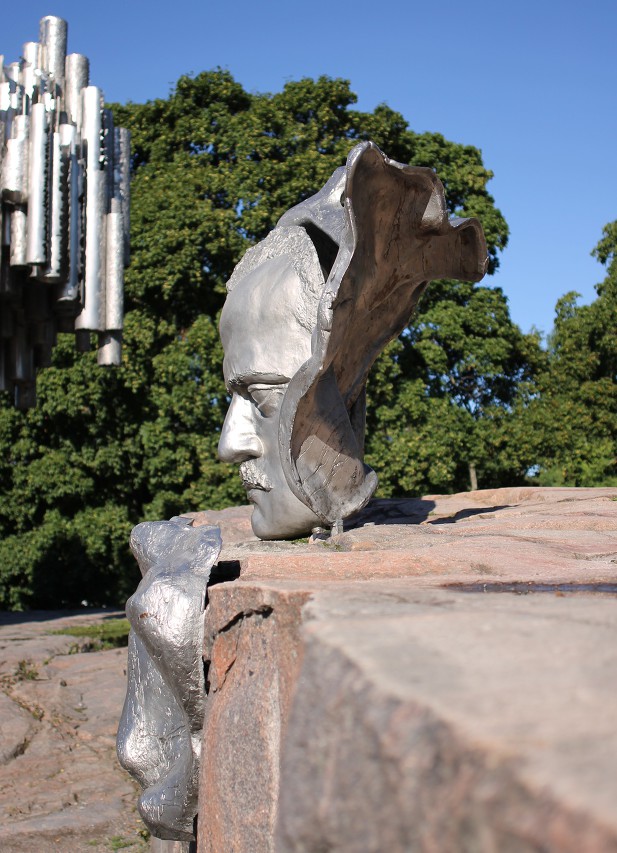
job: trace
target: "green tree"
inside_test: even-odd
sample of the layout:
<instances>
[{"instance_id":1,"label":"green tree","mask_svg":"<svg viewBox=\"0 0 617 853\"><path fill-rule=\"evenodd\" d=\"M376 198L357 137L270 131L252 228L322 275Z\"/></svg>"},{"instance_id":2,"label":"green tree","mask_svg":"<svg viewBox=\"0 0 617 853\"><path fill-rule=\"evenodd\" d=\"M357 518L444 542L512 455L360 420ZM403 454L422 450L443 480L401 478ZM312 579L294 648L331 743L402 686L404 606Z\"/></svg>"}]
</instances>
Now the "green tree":
<instances>
[{"instance_id":1,"label":"green tree","mask_svg":"<svg viewBox=\"0 0 617 853\"><path fill-rule=\"evenodd\" d=\"M122 367L110 370L96 368L94 354L75 355L70 338L62 338L51 367L41 371L38 382L39 404L33 412L15 412L5 399L0 409L1 478L0 489L0 601L10 607L119 603L134 587L138 575L127 546L129 528L142 519L168 517L181 511L220 507L244 500L236 470L215 460L216 445L226 407L217 324L227 278L246 247L266 234L286 208L317 191L357 141L371 138L396 160L434 167L445 185L450 212L480 217L487 235L492 270L507 239L507 226L485 187L491 176L476 148L451 143L438 134L415 134L401 115L383 105L370 114L353 109L355 98L346 81L323 78L290 83L274 95L249 94L223 70L181 78L169 97L144 104L114 105L115 122L131 129L133 152L131 231L131 267L127 271L125 341ZM485 422L493 406L507 408L526 369L523 363L527 342L511 323L500 291L441 283L427 300L418 319L381 361L371 385L373 407L370 455L382 477L384 492L461 487L467 466L482 439L475 425ZM475 353L462 352L455 333L460 325ZM435 333L448 351L445 361L435 348ZM426 448L417 446L417 435L426 437ZM392 464L392 448L403 463Z\"/></svg>"},{"instance_id":2,"label":"green tree","mask_svg":"<svg viewBox=\"0 0 617 853\"><path fill-rule=\"evenodd\" d=\"M538 334L524 334L512 323L505 297L499 288L442 280L431 285L405 333L382 357L380 368L369 382L370 400L367 459L378 471L383 495L425 492L445 492L523 483L530 463L518 453L510 426L512 407L528 396L543 358Z\"/></svg>"},{"instance_id":3,"label":"green tree","mask_svg":"<svg viewBox=\"0 0 617 853\"><path fill-rule=\"evenodd\" d=\"M604 227L604 235L592 254L607 266L607 277L596 287L597 297L590 305L577 305L579 294L572 292L565 295L557 302L554 329L549 339L546 365L538 379L538 393L520 415L521 446L528 446L527 455L533 454L537 470L535 480L539 485L560 485L583 486L617 485L617 303L617 221Z\"/></svg>"}]
</instances>

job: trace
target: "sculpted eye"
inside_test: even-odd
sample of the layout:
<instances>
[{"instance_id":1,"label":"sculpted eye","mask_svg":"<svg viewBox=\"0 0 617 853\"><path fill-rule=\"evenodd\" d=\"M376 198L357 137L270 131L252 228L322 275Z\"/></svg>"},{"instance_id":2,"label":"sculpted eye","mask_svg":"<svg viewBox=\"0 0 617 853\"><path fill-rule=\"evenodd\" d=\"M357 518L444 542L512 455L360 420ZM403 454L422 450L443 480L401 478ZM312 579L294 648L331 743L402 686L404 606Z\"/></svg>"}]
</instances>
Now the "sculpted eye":
<instances>
[{"instance_id":1,"label":"sculpted eye","mask_svg":"<svg viewBox=\"0 0 617 853\"><path fill-rule=\"evenodd\" d=\"M248 386L248 391L249 395L263 417L270 417L276 414L280 407L287 385L252 385Z\"/></svg>"}]
</instances>

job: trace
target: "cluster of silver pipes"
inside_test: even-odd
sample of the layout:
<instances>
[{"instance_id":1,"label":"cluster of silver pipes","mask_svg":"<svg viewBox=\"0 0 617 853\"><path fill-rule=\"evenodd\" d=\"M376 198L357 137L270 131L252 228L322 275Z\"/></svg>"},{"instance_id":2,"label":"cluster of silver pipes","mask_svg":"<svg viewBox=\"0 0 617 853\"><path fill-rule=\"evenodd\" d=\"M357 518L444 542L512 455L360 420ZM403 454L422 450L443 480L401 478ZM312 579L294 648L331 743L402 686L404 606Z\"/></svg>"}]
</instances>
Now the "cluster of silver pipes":
<instances>
[{"instance_id":1,"label":"cluster of silver pipes","mask_svg":"<svg viewBox=\"0 0 617 853\"><path fill-rule=\"evenodd\" d=\"M18 409L36 405L36 368L49 365L58 332L74 332L78 351L90 350L92 333L98 333L98 364L105 365L120 364L123 317L124 268L129 262L129 177L130 139L127 129L114 127L111 112L103 108L103 94L99 88L89 85L89 60L81 54L66 54L67 22L51 15L40 20L40 41L25 43L21 60L6 65L0 55L0 159L1 231L0 280L0 390L13 392Z\"/></svg>"}]
</instances>

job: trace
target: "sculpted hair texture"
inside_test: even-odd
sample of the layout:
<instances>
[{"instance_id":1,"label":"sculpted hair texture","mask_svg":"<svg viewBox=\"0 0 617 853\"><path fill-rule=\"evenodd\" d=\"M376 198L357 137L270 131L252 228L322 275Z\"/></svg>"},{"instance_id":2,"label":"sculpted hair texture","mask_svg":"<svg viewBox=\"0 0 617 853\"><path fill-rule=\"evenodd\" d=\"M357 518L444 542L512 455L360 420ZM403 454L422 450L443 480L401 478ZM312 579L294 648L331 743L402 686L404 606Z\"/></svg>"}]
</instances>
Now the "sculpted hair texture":
<instances>
[{"instance_id":1,"label":"sculpted hair texture","mask_svg":"<svg viewBox=\"0 0 617 853\"><path fill-rule=\"evenodd\" d=\"M262 241L248 250L235 268L226 286L228 294L234 289L238 282L266 261L283 256L287 259L302 283L301 298L297 305L293 305L293 313L301 326L311 332L316 325L317 309L325 281L315 246L304 228L297 226L277 227Z\"/></svg>"}]
</instances>

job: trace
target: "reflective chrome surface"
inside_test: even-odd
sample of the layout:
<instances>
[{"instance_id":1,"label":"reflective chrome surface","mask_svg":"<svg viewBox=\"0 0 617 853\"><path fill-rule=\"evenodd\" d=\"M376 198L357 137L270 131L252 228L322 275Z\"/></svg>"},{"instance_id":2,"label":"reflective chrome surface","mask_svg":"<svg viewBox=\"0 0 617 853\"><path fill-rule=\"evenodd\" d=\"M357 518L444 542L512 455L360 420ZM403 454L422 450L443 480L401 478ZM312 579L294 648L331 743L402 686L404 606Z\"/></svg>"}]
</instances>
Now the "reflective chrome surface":
<instances>
[{"instance_id":1,"label":"reflective chrome surface","mask_svg":"<svg viewBox=\"0 0 617 853\"><path fill-rule=\"evenodd\" d=\"M127 602L126 612L132 627L129 640L128 689L117 738L118 759L144 789L138 804L140 813L149 830L158 838L185 841L193 839L193 822L197 812L197 794L201 733L206 696L202 655L206 588L211 569L221 549L220 529L206 526L193 528L190 521L179 519L140 524L131 533L131 548L139 564L143 578L136 592Z\"/></svg>"},{"instance_id":2,"label":"reflective chrome surface","mask_svg":"<svg viewBox=\"0 0 617 853\"><path fill-rule=\"evenodd\" d=\"M36 368L48 364L57 332L75 331L78 350L89 349L91 332L99 334L99 364L120 364L123 317L123 278L128 259L130 136L124 128L114 128L110 112L103 109L103 93L89 83L89 63L84 55L67 53L67 22L49 15L40 21L40 42L25 42L21 61L0 66L0 213L4 240L0 257L0 314L14 317L23 328L33 371L17 371L12 353L23 348L21 341L14 341L7 322L0 336L0 388L14 392L15 403L20 407L34 406ZM37 323L44 322L52 332L35 345ZM43 294L32 295L40 281L49 286ZM29 307L36 303L36 318Z\"/></svg>"},{"instance_id":3,"label":"reflective chrome surface","mask_svg":"<svg viewBox=\"0 0 617 853\"><path fill-rule=\"evenodd\" d=\"M306 533L321 523L340 528L342 520L365 505L378 485L375 473L364 463L365 385L370 368L384 347L403 330L430 280L448 277L478 282L486 271L487 251L482 228L476 219L448 219L443 186L431 169L404 165L388 159L372 142L358 144L320 192L285 213L265 240L250 249L232 274L220 324L226 385L232 398L219 443L219 458L238 465L253 510L252 530L263 539L289 538Z\"/></svg>"}]
</instances>

